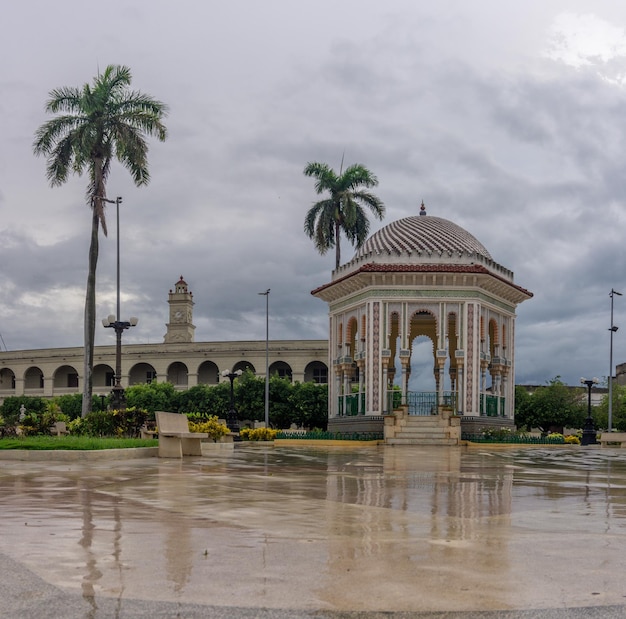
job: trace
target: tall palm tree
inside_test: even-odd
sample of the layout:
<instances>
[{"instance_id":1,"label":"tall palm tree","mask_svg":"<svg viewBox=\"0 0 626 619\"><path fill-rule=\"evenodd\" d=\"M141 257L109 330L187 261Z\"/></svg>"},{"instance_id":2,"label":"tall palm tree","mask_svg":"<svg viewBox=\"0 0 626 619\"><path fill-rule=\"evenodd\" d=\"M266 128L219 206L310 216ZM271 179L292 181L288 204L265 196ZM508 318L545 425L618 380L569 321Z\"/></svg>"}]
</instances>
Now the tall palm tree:
<instances>
[{"instance_id":1,"label":"tall palm tree","mask_svg":"<svg viewBox=\"0 0 626 619\"><path fill-rule=\"evenodd\" d=\"M363 206L367 206L378 219L382 219L385 212L385 205L376 195L364 190L378 185L377 177L361 164L351 165L342 173L343 163L338 174L325 163L312 162L307 164L304 170L305 175L316 179L315 187L317 194L328 192L329 196L313 205L307 213L304 224L304 232L313 240L317 250L323 255L331 248L335 246L336 268L340 266L341 255L340 250L340 237L342 230L350 242L358 248L363 244L369 234L369 221Z\"/></svg>"},{"instance_id":2,"label":"tall palm tree","mask_svg":"<svg viewBox=\"0 0 626 619\"><path fill-rule=\"evenodd\" d=\"M36 132L33 147L35 154L47 156L47 177L52 186L59 186L66 182L70 173L90 174L86 198L92 210L88 273L84 317L84 380L82 410L83 417L91 411L93 382L93 355L96 319L95 314L96 271L99 247L99 225L107 235L104 207L106 203L106 186L112 160L116 159L128 170L137 186L146 185L150 179L147 161L148 147L145 136L155 136L162 142L166 137L166 128L162 122L167 113L167 106L147 95L130 90L131 70L124 66L110 65L93 80L93 85L85 84L82 88L64 87L51 91L45 108L47 112L59 115L42 125Z\"/></svg>"}]
</instances>

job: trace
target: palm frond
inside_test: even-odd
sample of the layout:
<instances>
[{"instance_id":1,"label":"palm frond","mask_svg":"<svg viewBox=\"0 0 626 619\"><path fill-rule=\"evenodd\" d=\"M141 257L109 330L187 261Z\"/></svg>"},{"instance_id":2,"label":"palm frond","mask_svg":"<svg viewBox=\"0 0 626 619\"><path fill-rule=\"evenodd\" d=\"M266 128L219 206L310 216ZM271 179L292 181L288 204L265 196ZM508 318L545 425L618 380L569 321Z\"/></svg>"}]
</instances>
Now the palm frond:
<instances>
[{"instance_id":1,"label":"palm frond","mask_svg":"<svg viewBox=\"0 0 626 619\"><path fill-rule=\"evenodd\" d=\"M354 164L343 170L343 157L342 168L338 176L326 163L310 162L304 167L304 174L315 179L315 191L319 194L327 192L330 197L314 204L306 214L304 226L305 233L313 240L317 250L323 255L332 247L336 247L336 266L339 267L340 253L340 235L342 231L351 243L360 247L369 234L369 221L363 206L368 207L377 218L382 219L385 212L384 203L376 195L364 190L378 185L378 178L362 164Z\"/></svg>"}]
</instances>

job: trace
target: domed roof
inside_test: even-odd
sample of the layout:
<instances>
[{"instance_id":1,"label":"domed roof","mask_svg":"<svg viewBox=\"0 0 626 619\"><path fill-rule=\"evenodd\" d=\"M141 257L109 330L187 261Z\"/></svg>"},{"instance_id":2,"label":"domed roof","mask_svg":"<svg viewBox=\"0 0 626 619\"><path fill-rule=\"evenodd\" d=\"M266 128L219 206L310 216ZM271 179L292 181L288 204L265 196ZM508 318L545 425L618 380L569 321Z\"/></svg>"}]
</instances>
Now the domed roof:
<instances>
[{"instance_id":1,"label":"domed roof","mask_svg":"<svg viewBox=\"0 0 626 619\"><path fill-rule=\"evenodd\" d=\"M403 255L426 258L432 258L477 255L485 258L489 261L493 260L487 249L470 233L453 222L442 218L427 215L423 204L420 215L407 217L390 223L368 238L355 255L353 260L360 261L365 258L372 258L376 256L399 256Z\"/></svg>"}]
</instances>

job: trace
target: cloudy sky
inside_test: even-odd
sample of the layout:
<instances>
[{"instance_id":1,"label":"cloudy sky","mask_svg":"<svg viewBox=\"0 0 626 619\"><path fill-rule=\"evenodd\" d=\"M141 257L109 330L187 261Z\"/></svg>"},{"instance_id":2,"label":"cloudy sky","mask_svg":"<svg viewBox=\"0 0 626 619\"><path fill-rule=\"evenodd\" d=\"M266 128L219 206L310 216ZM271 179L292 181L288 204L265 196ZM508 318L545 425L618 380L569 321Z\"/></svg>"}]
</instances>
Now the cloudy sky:
<instances>
[{"instance_id":1,"label":"cloudy sky","mask_svg":"<svg viewBox=\"0 0 626 619\"><path fill-rule=\"evenodd\" d=\"M256 294L270 287L270 338L327 338L327 306L309 292L330 280L334 255L320 256L302 230L305 213L316 197L312 181L301 173L308 161L364 163L380 178L377 193L388 207L385 222L372 222L372 232L392 220L417 213L423 198L430 214L452 220L476 235L498 262L515 272L515 281L536 295L517 309L517 383L543 383L557 375L573 385L583 376L607 377L609 367L610 289L625 292L615 299L615 324L625 327L614 336L614 363L626 362L626 4L620 0L529 0L523 4L493 0L419 2L415 0L322 0L307 3L290 0L164 1L27 0L3 10L0 82L0 343L2 350L82 345L82 321L91 215L85 201L86 178L74 178L60 189L47 186L44 159L32 156L33 132L48 119L43 109L49 92L59 86L81 86L108 64L126 64L133 72L133 86L169 104L168 141L150 143L151 184L136 189L125 170L115 166L108 185L109 197L122 196L122 319L136 314L141 320L124 341L162 342L168 316L167 293L182 273L194 294L196 340L265 339L265 299ZM113 208L108 212L111 235L102 241L98 277L98 315L107 316L115 307L115 220ZM98 327L96 344L113 343L112 332ZM344 261L354 253L344 242Z\"/></svg>"}]
</instances>

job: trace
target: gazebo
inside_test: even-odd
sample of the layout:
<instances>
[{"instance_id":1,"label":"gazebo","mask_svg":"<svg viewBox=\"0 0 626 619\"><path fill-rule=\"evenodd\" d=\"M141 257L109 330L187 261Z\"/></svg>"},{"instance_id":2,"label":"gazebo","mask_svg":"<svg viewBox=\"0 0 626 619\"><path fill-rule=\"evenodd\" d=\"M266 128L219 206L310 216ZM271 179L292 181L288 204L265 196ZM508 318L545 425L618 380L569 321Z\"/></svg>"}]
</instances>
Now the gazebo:
<instances>
[{"instance_id":1,"label":"gazebo","mask_svg":"<svg viewBox=\"0 0 626 619\"><path fill-rule=\"evenodd\" d=\"M311 292L329 304L329 370L329 430L340 432L384 432L387 442L432 443L453 444L459 440L461 432L479 426L514 426L514 396L515 317L517 304L532 297L532 293L514 283L513 272L495 262L489 252L472 234L449 220L428 215L423 204L420 213L388 224L370 237L349 262L334 270L331 281Z\"/></svg>"}]
</instances>

